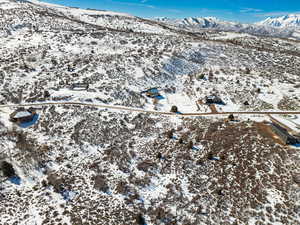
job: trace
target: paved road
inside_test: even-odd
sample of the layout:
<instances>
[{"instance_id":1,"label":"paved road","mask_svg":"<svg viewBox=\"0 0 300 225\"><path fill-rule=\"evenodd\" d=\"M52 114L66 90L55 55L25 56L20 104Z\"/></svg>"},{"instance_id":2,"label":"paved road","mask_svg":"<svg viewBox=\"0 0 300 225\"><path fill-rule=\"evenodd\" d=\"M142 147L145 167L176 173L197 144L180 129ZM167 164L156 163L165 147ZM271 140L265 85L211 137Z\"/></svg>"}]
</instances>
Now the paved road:
<instances>
[{"instance_id":1,"label":"paved road","mask_svg":"<svg viewBox=\"0 0 300 225\"><path fill-rule=\"evenodd\" d=\"M38 102L36 103L26 103L7 105L0 105L0 109L3 108L26 107L52 106L55 105L68 105L79 106L92 107L108 109L127 111L154 114L173 116L191 117L194 116L208 116L227 115L231 114L236 115L300 115L300 111L279 111L275 112L261 111L262 112L257 111L253 111L229 112L211 112L197 113L199 112L191 113L177 113L179 114L168 112L155 111L140 109L142 108L136 108L121 106L112 105L98 104L91 103L77 102Z\"/></svg>"}]
</instances>

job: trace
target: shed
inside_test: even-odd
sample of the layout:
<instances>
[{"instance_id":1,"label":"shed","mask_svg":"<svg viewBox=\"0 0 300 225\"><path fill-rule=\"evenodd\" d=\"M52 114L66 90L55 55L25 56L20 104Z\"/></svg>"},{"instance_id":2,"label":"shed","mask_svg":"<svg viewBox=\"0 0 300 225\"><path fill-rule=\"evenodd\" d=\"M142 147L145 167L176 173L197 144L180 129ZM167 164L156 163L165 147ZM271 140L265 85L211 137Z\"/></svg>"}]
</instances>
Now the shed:
<instances>
[{"instance_id":1,"label":"shed","mask_svg":"<svg viewBox=\"0 0 300 225\"><path fill-rule=\"evenodd\" d=\"M206 96L205 99L205 103L208 104L220 104L225 105L225 104L221 98L216 95L209 95L211 96Z\"/></svg>"},{"instance_id":2,"label":"shed","mask_svg":"<svg viewBox=\"0 0 300 225\"><path fill-rule=\"evenodd\" d=\"M88 90L89 88L89 84L85 83L75 83L71 85L70 88L72 90L78 90L76 91L84 90Z\"/></svg>"}]
</instances>

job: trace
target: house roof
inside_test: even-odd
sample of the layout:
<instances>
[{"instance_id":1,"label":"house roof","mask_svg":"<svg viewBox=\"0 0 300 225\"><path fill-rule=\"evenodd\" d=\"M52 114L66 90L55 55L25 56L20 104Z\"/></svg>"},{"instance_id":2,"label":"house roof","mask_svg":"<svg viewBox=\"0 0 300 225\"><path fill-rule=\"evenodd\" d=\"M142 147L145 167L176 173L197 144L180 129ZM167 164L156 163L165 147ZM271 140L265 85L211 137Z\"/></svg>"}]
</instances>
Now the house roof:
<instances>
[{"instance_id":1,"label":"house roof","mask_svg":"<svg viewBox=\"0 0 300 225\"><path fill-rule=\"evenodd\" d=\"M73 84L71 85L76 87L79 86L88 86L90 84L86 83L75 83Z\"/></svg>"},{"instance_id":2,"label":"house roof","mask_svg":"<svg viewBox=\"0 0 300 225\"><path fill-rule=\"evenodd\" d=\"M17 119L31 116L33 114L27 111L19 111L21 112L17 112L13 117L13 118Z\"/></svg>"},{"instance_id":3,"label":"house roof","mask_svg":"<svg viewBox=\"0 0 300 225\"><path fill-rule=\"evenodd\" d=\"M154 93L158 93L158 91L159 93L158 88L151 88L147 90L147 92Z\"/></svg>"},{"instance_id":4,"label":"house roof","mask_svg":"<svg viewBox=\"0 0 300 225\"><path fill-rule=\"evenodd\" d=\"M209 95L211 96L206 96L206 99L220 99L218 96L214 95Z\"/></svg>"}]
</instances>

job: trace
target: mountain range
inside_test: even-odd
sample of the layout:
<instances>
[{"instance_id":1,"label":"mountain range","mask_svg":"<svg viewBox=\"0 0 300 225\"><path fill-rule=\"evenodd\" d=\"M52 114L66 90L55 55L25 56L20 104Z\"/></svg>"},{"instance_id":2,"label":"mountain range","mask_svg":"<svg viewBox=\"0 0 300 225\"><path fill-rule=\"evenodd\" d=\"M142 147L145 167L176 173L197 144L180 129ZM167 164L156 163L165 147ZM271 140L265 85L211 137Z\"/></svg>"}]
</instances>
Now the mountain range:
<instances>
[{"instance_id":1,"label":"mountain range","mask_svg":"<svg viewBox=\"0 0 300 225\"><path fill-rule=\"evenodd\" d=\"M262 21L252 24L245 24L238 22L233 22L221 20L215 17L197 17L199 18L192 17L180 19L172 19L164 17L158 18L155 20L165 23L174 25L182 28L197 29L211 29L229 31L243 32L258 35L275 36L282 37L300 39L300 15L291 14L286 16L276 17L270 17Z\"/></svg>"},{"instance_id":2,"label":"mountain range","mask_svg":"<svg viewBox=\"0 0 300 225\"><path fill-rule=\"evenodd\" d=\"M279 17L270 17L260 22L256 23L258 25L270 26L274 27L285 28L300 28L300 14L289 14L291 15L287 15Z\"/></svg>"},{"instance_id":3,"label":"mountain range","mask_svg":"<svg viewBox=\"0 0 300 225\"><path fill-rule=\"evenodd\" d=\"M172 19L165 17L157 18L158 21L164 22L171 23L183 26L195 26L203 28L212 28L224 26L229 26L238 27L255 25L258 26L267 26L281 28L300 28L300 14L291 14L287 15L278 17L269 17L266 19L253 24L243 24L239 22L232 22L221 20L215 17L191 17L180 19Z\"/></svg>"}]
</instances>

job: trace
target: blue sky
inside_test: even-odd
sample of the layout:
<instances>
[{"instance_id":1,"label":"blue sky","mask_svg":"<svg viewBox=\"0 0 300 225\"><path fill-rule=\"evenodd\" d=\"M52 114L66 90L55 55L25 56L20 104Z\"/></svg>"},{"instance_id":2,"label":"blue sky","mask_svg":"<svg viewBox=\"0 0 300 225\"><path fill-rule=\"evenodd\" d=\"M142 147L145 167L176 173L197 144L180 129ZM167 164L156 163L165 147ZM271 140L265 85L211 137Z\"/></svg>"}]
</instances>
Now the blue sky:
<instances>
[{"instance_id":1,"label":"blue sky","mask_svg":"<svg viewBox=\"0 0 300 225\"><path fill-rule=\"evenodd\" d=\"M213 16L227 20L245 22L253 22L262 20L269 16L279 16L291 13L300 13L300 0L41 0L47 2L83 8L91 8L124 12L134 15L147 18L164 16L172 18L196 17L209 16Z\"/></svg>"}]
</instances>

